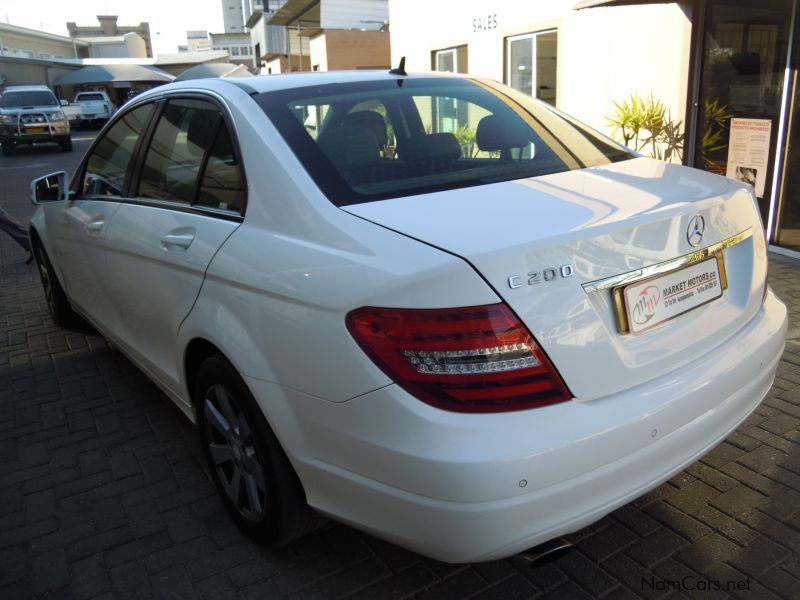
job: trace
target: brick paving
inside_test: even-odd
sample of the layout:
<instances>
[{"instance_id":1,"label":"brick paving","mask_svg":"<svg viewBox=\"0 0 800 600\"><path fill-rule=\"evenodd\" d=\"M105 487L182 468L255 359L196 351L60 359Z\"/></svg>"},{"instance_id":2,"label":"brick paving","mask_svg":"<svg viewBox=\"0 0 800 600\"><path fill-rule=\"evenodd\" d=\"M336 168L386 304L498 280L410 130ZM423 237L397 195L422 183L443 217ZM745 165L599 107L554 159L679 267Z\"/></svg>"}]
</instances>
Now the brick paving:
<instances>
[{"instance_id":1,"label":"brick paving","mask_svg":"<svg viewBox=\"0 0 800 600\"><path fill-rule=\"evenodd\" d=\"M675 478L597 523L571 536L576 550L554 562L534 569L515 559L472 565L448 565L417 555L334 522L282 550L270 553L244 539L225 515L205 469L193 427L131 363L97 337L59 330L50 321L35 269L7 236L0 235L0 598L165 598L244 599L287 598L530 598L727 597L798 598L800 584L800 262L770 254L770 284L790 306L790 338L772 391L753 415L719 447ZM33 213L18 183L0 186L0 205L22 219ZM730 592L713 590L714 581L741 585ZM677 592L668 585L678 580L698 589Z\"/></svg>"}]
</instances>

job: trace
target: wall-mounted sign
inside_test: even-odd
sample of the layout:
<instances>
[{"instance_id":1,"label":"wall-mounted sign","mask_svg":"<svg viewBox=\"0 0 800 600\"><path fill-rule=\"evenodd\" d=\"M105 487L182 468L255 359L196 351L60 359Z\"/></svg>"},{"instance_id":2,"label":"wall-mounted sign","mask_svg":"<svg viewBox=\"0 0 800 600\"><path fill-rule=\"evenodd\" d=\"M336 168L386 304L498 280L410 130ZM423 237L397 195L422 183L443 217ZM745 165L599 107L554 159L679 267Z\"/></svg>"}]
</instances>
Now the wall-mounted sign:
<instances>
[{"instance_id":1,"label":"wall-mounted sign","mask_svg":"<svg viewBox=\"0 0 800 600\"><path fill-rule=\"evenodd\" d=\"M487 15L473 18L472 21L473 33L494 30L498 27L497 13Z\"/></svg>"},{"instance_id":2,"label":"wall-mounted sign","mask_svg":"<svg viewBox=\"0 0 800 600\"><path fill-rule=\"evenodd\" d=\"M755 119L733 118L730 123L730 133L726 176L741 181L751 184L755 189L757 198L763 197L765 189L771 130L771 121L767 119Z\"/></svg>"}]
</instances>

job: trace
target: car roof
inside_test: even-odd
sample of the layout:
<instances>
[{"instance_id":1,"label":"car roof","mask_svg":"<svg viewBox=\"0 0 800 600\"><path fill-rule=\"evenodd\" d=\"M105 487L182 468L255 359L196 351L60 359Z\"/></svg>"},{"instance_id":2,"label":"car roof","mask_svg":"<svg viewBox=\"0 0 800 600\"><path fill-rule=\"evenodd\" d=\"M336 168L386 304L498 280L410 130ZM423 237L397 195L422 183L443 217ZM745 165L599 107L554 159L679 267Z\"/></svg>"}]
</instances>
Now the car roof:
<instances>
[{"instance_id":1,"label":"car roof","mask_svg":"<svg viewBox=\"0 0 800 600\"><path fill-rule=\"evenodd\" d=\"M7 86L3 93L22 91L47 91L52 92L48 86L44 85L18 85L14 86Z\"/></svg>"},{"instance_id":2,"label":"car roof","mask_svg":"<svg viewBox=\"0 0 800 600\"><path fill-rule=\"evenodd\" d=\"M242 78L213 78L190 80L162 85L145 92L138 97L146 97L172 91L195 89L206 89L220 92L224 87L219 83L233 84L249 93L262 93L318 85L381 81L395 81L399 79L420 79L446 77L464 78L465 76L457 74L441 72L414 73L404 76L393 75L386 70L360 70L354 71L305 72L264 75Z\"/></svg>"}]
</instances>

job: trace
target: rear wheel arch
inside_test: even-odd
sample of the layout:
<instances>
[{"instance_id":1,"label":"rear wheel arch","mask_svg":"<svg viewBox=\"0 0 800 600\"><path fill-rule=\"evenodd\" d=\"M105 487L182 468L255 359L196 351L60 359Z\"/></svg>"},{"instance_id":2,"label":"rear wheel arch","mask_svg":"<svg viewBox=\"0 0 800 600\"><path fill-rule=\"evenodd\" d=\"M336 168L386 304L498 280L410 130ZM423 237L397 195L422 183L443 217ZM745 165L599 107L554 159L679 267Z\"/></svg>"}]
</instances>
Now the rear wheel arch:
<instances>
[{"instance_id":1,"label":"rear wheel arch","mask_svg":"<svg viewBox=\"0 0 800 600\"><path fill-rule=\"evenodd\" d=\"M270 547L279 547L319 527L326 520L308 507L304 487L280 442L272 430L272 426L235 366L215 344L203 338L193 338L187 346L185 354L186 383L194 406L200 439L210 473L227 509L236 523L248 536ZM220 469L230 467L232 458L214 459L210 450L211 445L224 452L224 444L213 436L214 427L209 425L209 413L205 412L207 402L214 403L213 396L204 395L203 389L218 395L215 388L221 388L222 394L236 409L238 417L228 422L240 424L224 431L239 433L252 431L255 435L254 447L258 451L253 455L240 451L238 455L256 457L264 488L264 499L260 507L267 510L267 514L244 515L238 505L238 494L234 497L230 491L238 480L233 477L229 482ZM239 446L238 440L233 440L228 446ZM237 457L238 462L243 464L248 461ZM223 414L225 410L218 410L216 414ZM232 450L231 456L237 456L236 451Z\"/></svg>"}]
</instances>

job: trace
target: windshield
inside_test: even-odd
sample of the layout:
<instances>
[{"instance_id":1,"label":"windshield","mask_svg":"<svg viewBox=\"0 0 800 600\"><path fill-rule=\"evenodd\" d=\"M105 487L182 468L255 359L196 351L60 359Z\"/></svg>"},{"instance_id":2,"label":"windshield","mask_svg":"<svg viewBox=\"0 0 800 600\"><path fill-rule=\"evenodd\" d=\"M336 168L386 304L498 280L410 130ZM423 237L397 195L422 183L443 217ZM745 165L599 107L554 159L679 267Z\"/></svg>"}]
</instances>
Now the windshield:
<instances>
[{"instance_id":1,"label":"windshield","mask_svg":"<svg viewBox=\"0 0 800 600\"><path fill-rule=\"evenodd\" d=\"M632 158L630 151L536 100L499 84L477 79L434 77L428 78L321 85L259 94L255 98L322 191L335 205L344 205L530 177L599 165Z\"/></svg>"},{"instance_id":2,"label":"windshield","mask_svg":"<svg viewBox=\"0 0 800 600\"><path fill-rule=\"evenodd\" d=\"M55 97L50 91L8 91L2 95L2 107L7 108L30 106L59 106Z\"/></svg>"},{"instance_id":3,"label":"windshield","mask_svg":"<svg viewBox=\"0 0 800 600\"><path fill-rule=\"evenodd\" d=\"M76 102L83 101L103 101L103 96L99 93L81 93L76 98Z\"/></svg>"}]
</instances>

